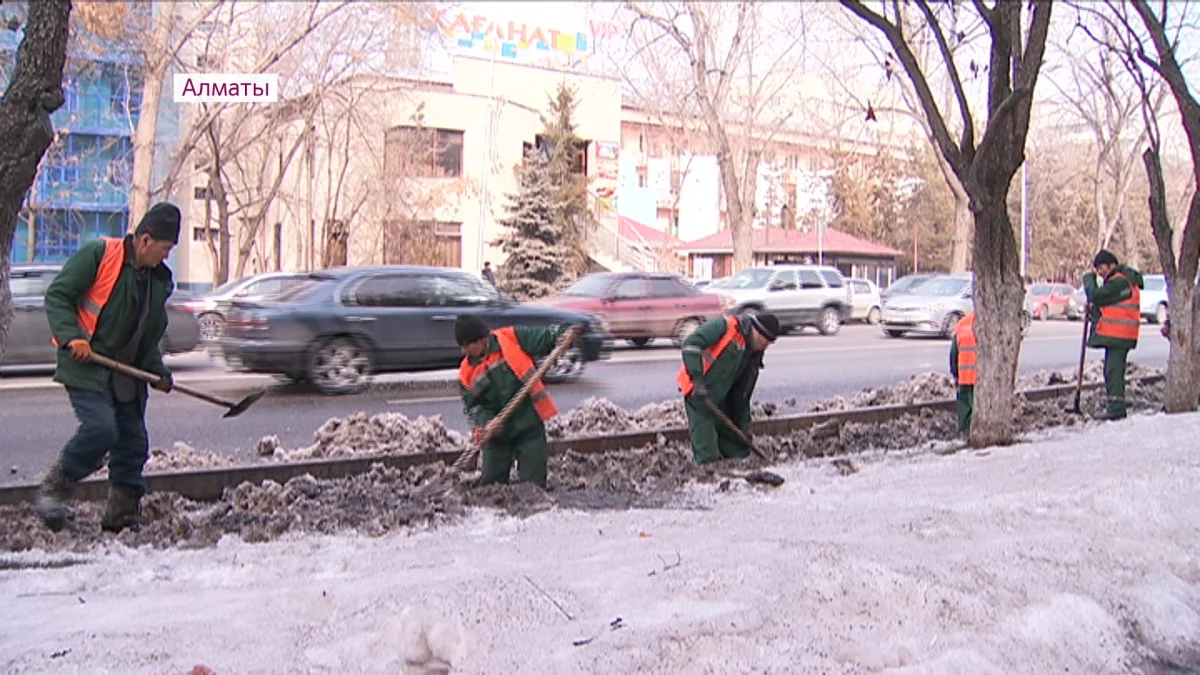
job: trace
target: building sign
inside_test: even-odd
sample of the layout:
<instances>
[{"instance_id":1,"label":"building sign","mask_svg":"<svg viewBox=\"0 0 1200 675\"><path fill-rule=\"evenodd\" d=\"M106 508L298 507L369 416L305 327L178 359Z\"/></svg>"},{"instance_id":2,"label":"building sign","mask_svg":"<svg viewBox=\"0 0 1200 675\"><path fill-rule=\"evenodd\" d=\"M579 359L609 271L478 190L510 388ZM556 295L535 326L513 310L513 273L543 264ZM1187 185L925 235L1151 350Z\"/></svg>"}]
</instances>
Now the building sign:
<instances>
[{"instance_id":1,"label":"building sign","mask_svg":"<svg viewBox=\"0 0 1200 675\"><path fill-rule=\"evenodd\" d=\"M487 52L496 52L501 57L515 59L523 52L532 52L536 55L548 55L555 52L572 55L586 55L594 49L594 37L616 35L616 27L603 22L589 22L589 32L585 32L514 21L507 21L482 15L474 15L463 12L453 14L447 10L433 10L431 14L428 28L440 31L443 36L457 40L457 46L466 49L481 49Z\"/></svg>"}]
</instances>

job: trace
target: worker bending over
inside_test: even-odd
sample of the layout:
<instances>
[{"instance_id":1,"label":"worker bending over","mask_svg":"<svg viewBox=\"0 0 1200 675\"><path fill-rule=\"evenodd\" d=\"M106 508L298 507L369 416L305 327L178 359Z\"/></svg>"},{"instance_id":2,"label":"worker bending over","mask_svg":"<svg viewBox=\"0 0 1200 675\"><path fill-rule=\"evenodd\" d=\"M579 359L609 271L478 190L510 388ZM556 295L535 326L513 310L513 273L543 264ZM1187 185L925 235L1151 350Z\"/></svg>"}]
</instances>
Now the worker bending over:
<instances>
[{"instance_id":1,"label":"worker bending over","mask_svg":"<svg viewBox=\"0 0 1200 675\"><path fill-rule=\"evenodd\" d=\"M1107 398L1107 409L1095 418L1103 420L1118 420L1126 417L1125 382L1127 362L1129 351L1136 348L1141 325L1140 289L1144 287L1143 277L1135 268L1120 265L1114 254L1102 249L1093 260L1094 271L1083 275L1083 285L1088 301L1092 327L1088 346L1105 350L1104 375ZM1102 286L1098 281L1098 276L1104 280Z\"/></svg>"},{"instance_id":2,"label":"worker bending over","mask_svg":"<svg viewBox=\"0 0 1200 675\"><path fill-rule=\"evenodd\" d=\"M545 489L547 485L548 445L544 423L558 413L557 409L541 382L532 387L527 397L501 428L494 419L521 388L528 377L536 370L535 359L544 357L554 350L560 337L572 327L568 324L546 327L512 327L490 330L477 315L465 314L458 317L455 324L455 338L464 355L459 372L460 392L467 417L474 426L474 438L477 443L486 436L489 440L482 449L483 467L479 484L508 483L515 458L520 482L532 482Z\"/></svg>"},{"instance_id":3,"label":"worker bending over","mask_svg":"<svg viewBox=\"0 0 1200 675\"><path fill-rule=\"evenodd\" d=\"M970 312L959 321L952 337L950 353L950 372L956 380L957 390L957 406L958 426L960 433L969 435L973 413L974 387L977 381L977 341L974 328L976 316L975 312Z\"/></svg>"},{"instance_id":4,"label":"worker bending over","mask_svg":"<svg viewBox=\"0 0 1200 675\"><path fill-rule=\"evenodd\" d=\"M769 313L750 316L723 316L709 321L698 328L684 340L682 348L683 364L676 379L684 398L695 463L700 464L715 462L721 459L747 457L751 448L720 420L709 406L714 406L722 412L750 438L751 434L751 401L763 361L764 352L778 337L780 330L778 319Z\"/></svg>"}]
</instances>

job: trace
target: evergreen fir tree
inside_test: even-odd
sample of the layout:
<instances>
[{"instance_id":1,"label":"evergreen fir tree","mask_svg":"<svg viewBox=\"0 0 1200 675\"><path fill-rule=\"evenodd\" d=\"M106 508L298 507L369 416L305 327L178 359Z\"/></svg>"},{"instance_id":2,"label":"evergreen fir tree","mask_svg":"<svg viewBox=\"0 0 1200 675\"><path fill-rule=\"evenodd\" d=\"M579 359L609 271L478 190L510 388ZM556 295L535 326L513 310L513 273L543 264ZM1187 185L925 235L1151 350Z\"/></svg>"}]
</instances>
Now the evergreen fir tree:
<instances>
[{"instance_id":1,"label":"evergreen fir tree","mask_svg":"<svg viewBox=\"0 0 1200 675\"><path fill-rule=\"evenodd\" d=\"M573 114L578 104L574 90L563 81L549 101L549 116L542 116L543 128L542 137L549 155L549 172L560 206L554 215L562 232L562 241L568 257L567 271L572 278L586 274L589 267L589 237L598 223L588 204L588 178L584 173L575 173L580 153L586 152L583 140L575 133Z\"/></svg>"},{"instance_id":2,"label":"evergreen fir tree","mask_svg":"<svg viewBox=\"0 0 1200 675\"><path fill-rule=\"evenodd\" d=\"M549 159L544 152L534 148L517 168L518 192L508 196L509 203L505 208L509 215L499 222L506 230L493 242L506 254L506 260L500 268L500 281L507 291L520 300L541 298L552 294L563 281L571 278L567 272L571 257L563 247L563 233L557 214L563 210L551 178Z\"/></svg>"}]
</instances>

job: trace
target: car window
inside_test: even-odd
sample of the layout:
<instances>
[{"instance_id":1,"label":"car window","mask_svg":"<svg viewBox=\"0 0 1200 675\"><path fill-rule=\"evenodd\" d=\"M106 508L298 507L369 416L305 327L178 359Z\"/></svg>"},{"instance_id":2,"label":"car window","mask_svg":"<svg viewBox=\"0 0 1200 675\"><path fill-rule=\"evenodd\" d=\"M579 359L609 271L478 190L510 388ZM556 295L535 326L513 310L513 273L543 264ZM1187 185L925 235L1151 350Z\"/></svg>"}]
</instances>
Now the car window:
<instances>
[{"instance_id":1,"label":"car window","mask_svg":"<svg viewBox=\"0 0 1200 675\"><path fill-rule=\"evenodd\" d=\"M733 289L752 289L763 288L773 276L773 271L768 269L748 269L738 273L722 286Z\"/></svg>"},{"instance_id":2,"label":"car window","mask_svg":"<svg viewBox=\"0 0 1200 675\"><path fill-rule=\"evenodd\" d=\"M1030 292L1034 295L1039 296L1046 296L1051 294L1050 286L1046 285L1036 285L1032 287Z\"/></svg>"},{"instance_id":3,"label":"car window","mask_svg":"<svg viewBox=\"0 0 1200 675\"><path fill-rule=\"evenodd\" d=\"M610 284L613 278L611 275L601 274L592 274L581 279L563 291L563 295L600 298L604 296L604 293Z\"/></svg>"},{"instance_id":4,"label":"car window","mask_svg":"<svg viewBox=\"0 0 1200 675\"><path fill-rule=\"evenodd\" d=\"M236 295L240 297L266 295L276 293L282 290L282 280L277 278L256 281L248 285L237 293Z\"/></svg>"},{"instance_id":5,"label":"car window","mask_svg":"<svg viewBox=\"0 0 1200 675\"><path fill-rule=\"evenodd\" d=\"M1151 277L1144 280L1145 291L1160 291L1165 289L1165 279L1156 277Z\"/></svg>"},{"instance_id":6,"label":"car window","mask_svg":"<svg viewBox=\"0 0 1200 675\"><path fill-rule=\"evenodd\" d=\"M1072 287L1065 285L1061 285L1057 287L1057 293L1061 296L1068 296L1072 295L1075 291Z\"/></svg>"},{"instance_id":7,"label":"car window","mask_svg":"<svg viewBox=\"0 0 1200 675\"><path fill-rule=\"evenodd\" d=\"M627 299L637 299L645 297L645 292L642 278L629 278L621 282L614 287L612 293L612 298L616 300Z\"/></svg>"},{"instance_id":8,"label":"car window","mask_svg":"<svg viewBox=\"0 0 1200 675\"><path fill-rule=\"evenodd\" d=\"M666 298L689 297L695 295L695 289L688 286L672 278L660 278L650 278L650 293L651 297L660 298Z\"/></svg>"},{"instance_id":9,"label":"car window","mask_svg":"<svg viewBox=\"0 0 1200 675\"><path fill-rule=\"evenodd\" d=\"M821 270L819 274L831 288L840 288L845 286L844 279L838 272L830 270Z\"/></svg>"},{"instance_id":10,"label":"car window","mask_svg":"<svg viewBox=\"0 0 1200 675\"><path fill-rule=\"evenodd\" d=\"M440 275L433 278L433 304L441 306L474 306L491 304L500 300L499 295L495 288L480 278L465 275Z\"/></svg>"},{"instance_id":11,"label":"car window","mask_svg":"<svg viewBox=\"0 0 1200 675\"><path fill-rule=\"evenodd\" d=\"M798 288L797 277L795 271L788 270L778 272L771 283L773 287L781 287L789 285L793 288Z\"/></svg>"},{"instance_id":12,"label":"car window","mask_svg":"<svg viewBox=\"0 0 1200 675\"><path fill-rule=\"evenodd\" d=\"M870 290L868 286L865 282L861 281L851 281L850 283L852 290L854 294L869 294Z\"/></svg>"},{"instance_id":13,"label":"car window","mask_svg":"<svg viewBox=\"0 0 1200 675\"><path fill-rule=\"evenodd\" d=\"M49 275L35 274L19 276L15 275L10 278L10 290L13 298L38 298L43 297L48 286L53 277Z\"/></svg>"},{"instance_id":14,"label":"car window","mask_svg":"<svg viewBox=\"0 0 1200 675\"><path fill-rule=\"evenodd\" d=\"M351 304L363 307L427 307L430 294L429 285L421 278L411 275L388 275L368 278L353 288L349 293Z\"/></svg>"},{"instance_id":15,"label":"car window","mask_svg":"<svg viewBox=\"0 0 1200 675\"><path fill-rule=\"evenodd\" d=\"M801 287L824 287L821 277L815 272L810 270L800 270L798 273Z\"/></svg>"}]
</instances>

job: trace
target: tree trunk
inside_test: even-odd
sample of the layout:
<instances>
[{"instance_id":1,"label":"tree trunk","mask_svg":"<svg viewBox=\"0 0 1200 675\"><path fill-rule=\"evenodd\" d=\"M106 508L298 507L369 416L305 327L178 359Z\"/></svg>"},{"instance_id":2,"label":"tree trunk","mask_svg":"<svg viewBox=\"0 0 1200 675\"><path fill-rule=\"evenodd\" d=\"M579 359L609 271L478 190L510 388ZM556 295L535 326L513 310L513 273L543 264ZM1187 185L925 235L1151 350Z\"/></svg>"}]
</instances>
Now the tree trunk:
<instances>
[{"instance_id":1,"label":"tree trunk","mask_svg":"<svg viewBox=\"0 0 1200 675\"><path fill-rule=\"evenodd\" d=\"M1171 315L1179 319L1171 322L1169 354L1168 358L1166 388L1164 396L1164 405L1168 413L1190 412L1196 410L1198 393L1195 377L1196 368L1200 365L1200 357L1197 352L1195 320L1187 320L1196 316L1195 297L1195 284L1190 280L1177 277L1170 280Z\"/></svg>"},{"instance_id":2,"label":"tree trunk","mask_svg":"<svg viewBox=\"0 0 1200 675\"><path fill-rule=\"evenodd\" d=\"M9 84L0 102L0 137L6 140L0 144L0 358L3 354L14 313L10 284L12 245L22 203L36 176L39 163L55 137L50 115L64 104L62 83L67 47L71 6L67 0L43 0L27 4L27 18Z\"/></svg>"},{"instance_id":3,"label":"tree trunk","mask_svg":"<svg viewBox=\"0 0 1200 675\"><path fill-rule=\"evenodd\" d=\"M979 204L975 212L974 263L974 304L977 310L976 331L978 335L978 370L970 442L976 448L1008 444L1013 441L1013 424L1015 405L1015 387L1021 340L1021 324L1020 317L1025 291L1019 268L1018 248L1006 206L1005 198L1007 184Z\"/></svg>"},{"instance_id":4,"label":"tree trunk","mask_svg":"<svg viewBox=\"0 0 1200 675\"><path fill-rule=\"evenodd\" d=\"M143 74L144 79L138 121L132 142L133 166L129 207L129 228L133 228L149 207L155 151L155 143L162 88L165 81L169 61L161 55L156 55L149 59L148 67ZM150 49L169 49L174 12L174 2L155 2L153 7L154 29Z\"/></svg>"},{"instance_id":5,"label":"tree trunk","mask_svg":"<svg viewBox=\"0 0 1200 675\"><path fill-rule=\"evenodd\" d=\"M752 243L752 230L746 217L746 212L742 197L742 187L736 169L736 163L725 131L722 127L715 135L721 140L718 145L718 165L725 197L727 223L731 232L733 250L732 273L734 274L753 266Z\"/></svg>"},{"instance_id":6,"label":"tree trunk","mask_svg":"<svg viewBox=\"0 0 1200 675\"><path fill-rule=\"evenodd\" d=\"M930 139L933 146L933 154L944 179L953 196L955 221L952 242L951 273L963 273L970 269L970 260L972 229L974 218L970 208L970 199L960 180L942 154L935 141Z\"/></svg>"}]
</instances>

